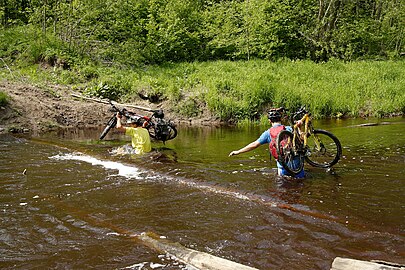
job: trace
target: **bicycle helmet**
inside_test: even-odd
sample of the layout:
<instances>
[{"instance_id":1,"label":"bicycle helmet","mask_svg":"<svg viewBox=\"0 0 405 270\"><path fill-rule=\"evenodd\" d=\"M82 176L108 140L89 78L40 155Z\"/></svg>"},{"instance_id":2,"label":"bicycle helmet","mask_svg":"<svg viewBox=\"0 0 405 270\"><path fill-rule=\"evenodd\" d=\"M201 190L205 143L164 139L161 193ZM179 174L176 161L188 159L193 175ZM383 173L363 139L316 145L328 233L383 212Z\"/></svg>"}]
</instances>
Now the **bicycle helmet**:
<instances>
[{"instance_id":1,"label":"bicycle helmet","mask_svg":"<svg viewBox=\"0 0 405 270\"><path fill-rule=\"evenodd\" d=\"M164 114L163 110L159 109L160 110L155 111L153 115L157 118L162 119L164 118Z\"/></svg>"},{"instance_id":2,"label":"bicycle helmet","mask_svg":"<svg viewBox=\"0 0 405 270\"><path fill-rule=\"evenodd\" d=\"M277 110L273 109L268 112L268 119L273 122L277 122L281 121L282 114L281 116L281 113Z\"/></svg>"},{"instance_id":3,"label":"bicycle helmet","mask_svg":"<svg viewBox=\"0 0 405 270\"><path fill-rule=\"evenodd\" d=\"M129 124L136 124L138 126L142 126L143 122L144 122L142 117L136 116L133 115L126 119L126 123Z\"/></svg>"}]
</instances>

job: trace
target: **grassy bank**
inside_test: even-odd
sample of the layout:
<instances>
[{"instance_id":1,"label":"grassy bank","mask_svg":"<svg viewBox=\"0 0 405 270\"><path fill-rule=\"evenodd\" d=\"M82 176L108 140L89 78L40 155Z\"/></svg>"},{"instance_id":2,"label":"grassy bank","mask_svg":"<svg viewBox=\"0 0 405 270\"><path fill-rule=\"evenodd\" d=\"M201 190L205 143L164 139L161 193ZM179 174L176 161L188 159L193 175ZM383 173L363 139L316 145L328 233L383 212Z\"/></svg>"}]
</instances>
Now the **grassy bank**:
<instances>
[{"instance_id":1,"label":"grassy bank","mask_svg":"<svg viewBox=\"0 0 405 270\"><path fill-rule=\"evenodd\" d=\"M257 120L267 108L283 106L291 110L303 105L308 106L315 117L374 116L385 116L395 114L405 114L405 60L363 61L345 62L333 59L325 63L317 63L307 60L300 61L280 60L275 62L263 60L232 61L187 62L154 66L141 66L140 62L128 61L121 61L112 54L108 57L100 57L107 51L128 55L128 59L136 58L136 52L122 52L111 44L105 48L94 43L90 50L65 42L48 31L47 35L33 26L26 25L0 30L0 78L46 86L47 82L68 85L87 94L128 102L135 102L143 96L153 102L165 101L178 114L185 117L200 117L203 113L208 111L214 116L226 121ZM3 103L7 99L0 96Z\"/></svg>"},{"instance_id":2,"label":"grassy bank","mask_svg":"<svg viewBox=\"0 0 405 270\"><path fill-rule=\"evenodd\" d=\"M79 91L92 95L105 97L126 102L134 102L142 96L156 102L167 100L177 114L187 117L199 117L204 110L208 110L214 115L226 121L231 120L258 119L267 108L283 106L292 110L302 105L308 105L315 117L372 116L385 116L395 114L403 114L405 110L405 61L363 61L346 63L337 60L319 64L308 61L283 61L273 62L262 60L252 60L239 62L223 61L169 64L128 69L114 67L98 66L90 63L72 66L68 69L56 65L52 66L42 63L38 64L12 65L0 64L0 76L9 80L22 80L38 84L49 82L70 85Z\"/></svg>"}]
</instances>

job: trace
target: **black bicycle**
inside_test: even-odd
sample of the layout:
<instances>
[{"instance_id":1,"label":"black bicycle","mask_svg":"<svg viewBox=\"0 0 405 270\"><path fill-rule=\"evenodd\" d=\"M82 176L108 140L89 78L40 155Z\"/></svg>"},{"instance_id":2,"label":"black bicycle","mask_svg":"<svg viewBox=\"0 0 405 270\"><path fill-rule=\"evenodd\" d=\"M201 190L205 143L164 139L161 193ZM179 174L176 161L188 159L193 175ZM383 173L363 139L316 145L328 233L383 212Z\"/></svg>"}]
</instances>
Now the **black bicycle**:
<instances>
[{"instance_id":1,"label":"black bicycle","mask_svg":"<svg viewBox=\"0 0 405 270\"><path fill-rule=\"evenodd\" d=\"M116 113L118 113L123 116L127 119L131 119L135 121L140 121L143 127L147 129L151 137L157 140L165 142L174 139L177 135L177 130L174 124L169 120L164 119L164 115L163 110L149 110L153 113L150 117L137 114L124 108L122 109L118 108L111 100L109 102L111 106L111 111L115 113L108 121L103 131L100 135L99 139L102 140L106 136L110 129L116 126L117 122Z\"/></svg>"}]
</instances>

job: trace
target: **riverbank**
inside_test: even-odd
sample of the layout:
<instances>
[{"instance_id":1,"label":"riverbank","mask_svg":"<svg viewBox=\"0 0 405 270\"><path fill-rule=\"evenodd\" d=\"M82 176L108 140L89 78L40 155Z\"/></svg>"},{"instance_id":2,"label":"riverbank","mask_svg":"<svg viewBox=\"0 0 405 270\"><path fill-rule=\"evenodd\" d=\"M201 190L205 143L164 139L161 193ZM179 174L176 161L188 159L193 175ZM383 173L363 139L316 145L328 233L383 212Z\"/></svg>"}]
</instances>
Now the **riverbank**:
<instances>
[{"instance_id":1,"label":"riverbank","mask_svg":"<svg viewBox=\"0 0 405 270\"><path fill-rule=\"evenodd\" d=\"M39 132L66 127L92 127L104 125L111 116L110 107L104 104L76 98L71 95L76 92L67 86L57 85L42 85L40 86L27 83L21 83L6 81L0 82L0 92L4 93L7 98L7 104L0 105L0 132ZM205 124L217 124L221 122L207 116L198 119L180 118L174 119L176 123ZM165 104L156 105L146 101L142 102L137 102L135 105L153 108L160 108L164 110L166 118L170 119L175 116ZM149 115L146 111L144 115Z\"/></svg>"},{"instance_id":2,"label":"riverbank","mask_svg":"<svg viewBox=\"0 0 405 270\"><path fill-rule=\"evenodd\" d=\"M76 91L93 96L108 98L126 103L137 103L145 101L153 106L165 106L179 117L196 119L207 117L207 112L225 122L235 122L243 120L257 120L268 107L281 106L294 110L303 104L309 107L314 117L320 118L331 117L364 117L373 116L382 117L405 113L405 61L363 61L346 63L336 60L325 63L316 63L309 61L290 61L286 60L274 62L262 60L236 61L221 61L165 64L158 66L147 66L140 68L122 68L111 66L77 66L66 68L43 63L22 67L10 66L8 71L0 69L0 75L9 81L25 81L39 85L65 85Z\"/></svg>"},{"instance_id":3,"label":"riverbank","mask_svg":"<svg viewBox=\"0 0 405 270\"><path fill-rule=\"evenodd\" d=\"M0 75L4 78L0 86L0 92L9 96L10 102L8 106L1 105L0 125L17 129L26 128L37 130L61 126L103 125L110 114L106 105L97 104L72 98L70 93L78 93L90 96L107 98L120 102L152 108L164 109L166 117L177 122L209 125L222 123L231 124L258 121L266 122L265 113L269 108L283 106L292 111L303 105L307 106L315 118L378 117L398 116L405 114L405 82L405 61L364 61L345 63L341 61L330 61L326 63L315 63L308 61L276 61L252 60L238 62L222 61L167 64L159 66L146 66L142 68L119 68L112 66L77 66L66 68L45 63L23 66L6 66L6 69L0 69Z\"/></svg>"}]
</instances>

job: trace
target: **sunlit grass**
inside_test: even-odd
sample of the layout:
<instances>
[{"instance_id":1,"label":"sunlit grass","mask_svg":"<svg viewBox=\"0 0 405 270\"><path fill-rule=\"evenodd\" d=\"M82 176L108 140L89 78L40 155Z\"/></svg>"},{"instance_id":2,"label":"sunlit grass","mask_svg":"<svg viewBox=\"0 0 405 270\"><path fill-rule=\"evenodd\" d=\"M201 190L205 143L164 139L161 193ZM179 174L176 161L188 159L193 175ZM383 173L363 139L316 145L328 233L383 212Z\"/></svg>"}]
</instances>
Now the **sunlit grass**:
<instances>
[{"instance_id":1,"label":"sunlit grass","mask_svg":"<svg viewBox=\"0 0 405 270\"><path fill-rule=\"evenodd\" d=\"M132 69L122 69L97 65L77 65L68 70L55 69L51 68L45 69L36 64L23 67L18 71L26 78L37 83L44 81L70 85L75 89L86 93L124 101L137 102L139 92L149 95L156 95L172 104L175 112L186 117L198 117L206 108L214 116L226 121L246 123L250 121L264 121L260 118L268 108L284 106L292 111L303 105L307 106L316 118L330 117L384 116L392 114L400 114L405 112L405 61L392 61L376 62L368 61L345 63L336 59L325 63L316 63L309 61L284 61L273 62L261 60L235 62L225 61L183 63L169 64Z\"/></svg>"},{"instance_id":2,"label":"sunlit grass","mask_svg":"<svg viewBox=\"0 0 405 270\"><path fill-rule=\"evenodd\" d=\"M296 62L288 61L272 62L260 60L245 62L220 61L204 63L188 63L176 64L150 68L136 80L139 85L147 85L151 91L159 91L175 100L180 100L192 96L205 102L207 107L215 114L224 119L259 119L261 114L268 108L283 106L293 111L303 105L308 106L315 117L332 117L368 115L379 116L396 113L403 113L405 106L405 63L398 61L344 63L336 60L325 63L318 64L308 61L300 61Z\"/></svg>"}]
</instances>

